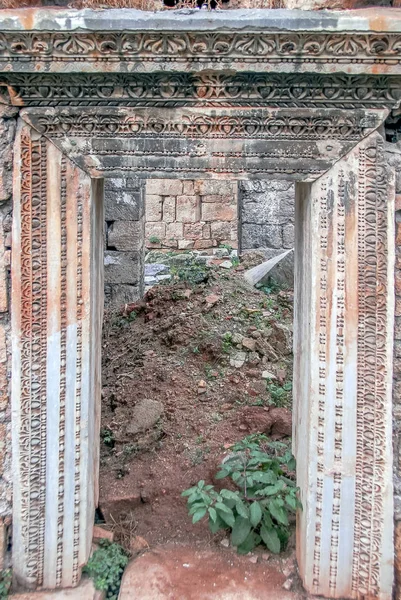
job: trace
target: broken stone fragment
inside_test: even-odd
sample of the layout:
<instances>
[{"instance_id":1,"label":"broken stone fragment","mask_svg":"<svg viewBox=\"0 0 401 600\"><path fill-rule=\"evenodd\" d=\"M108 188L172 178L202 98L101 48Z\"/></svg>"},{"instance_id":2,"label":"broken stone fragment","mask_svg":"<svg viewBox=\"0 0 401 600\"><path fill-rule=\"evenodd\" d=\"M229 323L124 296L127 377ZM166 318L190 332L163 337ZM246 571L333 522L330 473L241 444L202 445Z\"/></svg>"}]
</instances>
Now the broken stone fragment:
<instances>
[{"instance_id":1,"label":"broken stone fragment","mask_svg":"<svg viewBox=\"0 0 401 600\"><path fill-rule=\"evenodd\" d=\"M231 338L232 344L237 345L241 345L244 338L244 336L240 334L235 332L236 333L233 333Z\"/></svg>"},{"instance_id":2,"label":"broken stone fragment","mask_svg":"<svg viewBox=\"0 0 401 600\"><path fill-rule=\"evenodd\" d=\"M132 411L131 422L127 427L127 433L133 435L150 429L155 425L162 415L164 410L161 402L149 399L144 399L139 401Z\"/></svg>"},{"instance_id":3,"label":"broken stone fragment","mask_svg":"<svg viewBox=\"0 0 401 600\"><path fill-rule=\"evenodd\" d=\"M246 353L244 352L237 352L233 354L233 355L230 359L230 365L236 368L240 368L244 365L246 358Z\"/></svg>"},{"instance_id":4,"label":"broken stone fragment","mask_svg":"<svg viewBox=\"0 0 401 600\"><path fill-rule=\"evenodd\" d=\"M198 383L198 391L197 389L198 394L202 394L206 393L207 389L207 385L205 381L204 380L200 380Z\"/></svg>"},{"instance_id":5,"label":"broken stone fragment","mask_svg":"<svg viewBox=\"0 0 401 600\"><path fill-rule=\"evenodd\" d=\"M272 373L266 370L262 372L262 379L266 379L267 380L271 379L272 380L276 379L276 376Z\"/></svg>"},{"instance_id":6,"label":"broken stone fragment","mask_svg":"<svg viewBox=\"0 0 401 600\"><path fill-rule=\"evenodd\" d=\"M254 352L256 347L256 343L255 339L245 337L242 341L242 346L246 349L252 352Z\"/></svg>"},{"instance_id":7,"label":"broken stone fragment","mask_svg":"<svg viewBox=\"0 0 401 600\"><path fill-rule=\"evenodd\" d=\"M220 268L228 269L231 269L233 265L232 261L226 260L222 262L221 261Z\"/></svg>"}]
</instances>

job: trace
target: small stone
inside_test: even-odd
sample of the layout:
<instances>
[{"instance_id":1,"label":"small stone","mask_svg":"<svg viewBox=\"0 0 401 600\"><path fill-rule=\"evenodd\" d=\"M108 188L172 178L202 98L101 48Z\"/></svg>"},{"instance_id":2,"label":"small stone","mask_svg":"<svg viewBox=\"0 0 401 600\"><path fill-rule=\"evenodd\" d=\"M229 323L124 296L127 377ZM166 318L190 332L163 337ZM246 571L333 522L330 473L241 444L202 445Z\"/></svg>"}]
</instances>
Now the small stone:
<instances>
[{"instance_id":1,"label":"small stone","mask_svg":"<svg viewBox=\"0 0 401 600\"><path fill-rule=\"evenodd\" d=\"M204 380L200 380L198 383L198 388L197 392L199 395L202 394L206 393L207 389L207 385L205 381Z\"/></svg>"},{"instance_id":2,"label":"small stone","mask_svg":"<svg viewBox=\"0 0 401 600\"><path fill-rule=\"evenodd\" d=\"M226 548L228 548L230 544L229 539L225 538L222 541L221 539L220 545L221 545Z\"/></svg>"},{"instance_id":3,"label":"small stone","mask_svg":"<svg viewBox=\"0 0 401 600\"><path fill-rule=\"evenodd\" d=\"M137 554L142 551L149 549L149 545L147 541L142 537L140 536L136 536L130 540L130 550L132 554Z\"/></svg>"},{"instance_id":4,"label":"small stone","mask_svg":"<svg viewBox=\"0 0 401 600\"><path fill-rule=\"evenodd\" d=\"M205 299L208 305L213 306L220 300L220 296L219 296L215 294L211 294L207 296L206 297Z\"/></svg>"},{"instance_id":5,"label":"small stone","mask_svg":"<svg viewBox=\"0 0 401 600\"><path fill-rule=\"evenodd\" d=\"M230 359L230 365L236 368L240 368L244 365L246 358L246 353L244 352L236 352Z\"/></svg>"},{"instance_id":6,"label":"small stone","mask_svg":"<svg viewBox=\"0 0 401 600\"><path fill-rule=\"evenodd\" d=\"M258 560L258 557L255 555L253 555L249 557L249 562L251 562L253 564L257 564Z\"/></svg>"},{"instance_id":7,"label":"small stone","mask_svg":"<svg viewBox=\"0 0 401 600\"><path fill-rule=\"evenodd\" d=\"M242 341L242 346L248 350L252 352L254 352L256 347L256 343L254 339L245 337Z\"/></svg>"},{"instance_id":8,"label":"small stone","mask_svg":"<svg viewBox=\"0 0 401 600\"><path fill-rule=\"evenodd\" d=\"M236 332L232 334L232 336L231 340L234 345L241 345L244 338L244 336Z\"/></svg>"},{"instance_id":9,"label":"small stone","mask_svg":"<svg viewBox=\"0 0 401 600\"><path fill-rule=\"evenodd\" d=\"M250 352L248 357L248 361L250 365L255 366L260 363L261 359L258 353L256 352Z\"/></svg>"},{"instance_id":10,"label":"small stone","mask_svg":"<svg viewBox=\"0 0 401 600\"><path fill-rule=\"evenodd\" d=\"M222 262L221 261L220 268L228 269L231 269L233 265L231 261L227 260L226 260Z\"/></svg>"},{"instance_id":11,"label":"small stone","mask_svg":"<svg viewBox=\"0 0 401 600\"><path fill-rule=\"evenodd\" d=\"M266 552L267 553L262 553L261 557L263 558L261 559L268 561L270 558L270 554Z\"/></svg>"},{"instance_id":12,"label":"small stone","mask_svg":"<svg viewBox=\"0 0 401 600\"><path fill-rule=\"evenodd\" d=\"M227 248L215 248L214 250L213 248L213 253L216 257L220 258L229 256L230 253L229 252Z\"/></svg>"},{"instance_id":13,"label":"small stone","mask_svg":"<svg viewBox=\"0 0 401 600\"><path fill-rule=\"evenodd\" d=\"M287 579L282 586L285 590L290 591L292 589L293 583L291 579Z\"/></svg>"},{"instance_id":14,"label":"small stone","mask_svg":"<svg viewBox=\"0 0 401 600\"><path fill-rule=\"evenodd\" d=\"M284 369L277 369L276 373L277 375L277 377L281 382L285 381L287 375L287 371Z\"/></svg>"},{"instance_id":15,"label":"small stone","mask_svg":"<svg viewBox=\"0 0 401 600\"><path fill-rule=\"evenodd\" d=\"M251 336L255 339L257 339L261 337L262 335L262 333L258 330L251 332Z\"/></svg>"},{"instance_id":16,"label":"small stone","mask_svg":"<svg viewBox=\"0 0 401 600\"><path fill-rule=\"evenodd\" d=\"M277 379L275 375L274 374L266 370L262 372L262 379L266 379L266 380L270 379L272 380Z\"/></svg>"},{"instance_id":17,"label":"small stone","mask_svg":"<svg viewBox=\"0 0 401 600\"><path fill-rule=\"evenodd\" d=\"M113 531L108 530L96 524L93 528L93 539L95 542L100 540L102 539L106 539L112 542L114 538L114 534Z\"/></svg>"}]
</instances>

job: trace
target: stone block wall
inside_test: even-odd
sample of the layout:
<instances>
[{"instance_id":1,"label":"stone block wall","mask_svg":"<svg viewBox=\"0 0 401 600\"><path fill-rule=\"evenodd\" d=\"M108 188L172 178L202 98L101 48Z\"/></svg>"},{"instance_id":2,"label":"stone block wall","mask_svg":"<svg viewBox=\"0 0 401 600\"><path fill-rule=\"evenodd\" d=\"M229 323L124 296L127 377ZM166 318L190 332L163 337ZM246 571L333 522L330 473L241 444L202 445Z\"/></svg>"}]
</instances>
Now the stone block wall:
<instances>
[{"instance_id":1,"label":"stone block wall","mask_svg":"<svg viewBox=\"0 0 401 600\"><path fill-rule=\"evenodd\" d=\"M209 249L226 243L233 248L238 248L237 182L233 181L207 180L185 181L159 179L146 181L146 213L145 242L146 248L166 248L174 250L195 249Z\"/></svg>"},{"instance_id":2,"label":"stone block wall","mask_svg":"<svg viewBox=\"0 0 401 600\"><path fill-rule=\"evenodd\" d=\"M139 299L144 294L144 264L145 184L139 180L127 177L123 179L106 179L105 184L105 252L104 256L105 306L116 306Z\"/></svg>"},{"instance_id":3,"label":"stone block wall","mask_svg":"<svg viewBox=\"0 0 401 600\"><path fill-rule=\"evenodd\" d=\"M240 181L239 186L239 197L240 215L241 247L242 251L253 249L263 249L268 258L276 255L283 251L294 247L294 224L295 186L291 182L276 180L268 181Z\"/></svg>"}]
</instances>

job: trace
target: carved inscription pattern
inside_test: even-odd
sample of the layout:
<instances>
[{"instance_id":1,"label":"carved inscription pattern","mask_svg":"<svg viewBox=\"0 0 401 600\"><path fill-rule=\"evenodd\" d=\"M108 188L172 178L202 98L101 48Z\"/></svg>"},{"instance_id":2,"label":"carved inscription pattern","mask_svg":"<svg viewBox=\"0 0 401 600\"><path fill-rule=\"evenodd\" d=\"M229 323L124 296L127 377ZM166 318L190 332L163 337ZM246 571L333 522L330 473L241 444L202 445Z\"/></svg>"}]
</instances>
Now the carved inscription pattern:
<instances>
[{"instance_id":1,"label":"carved inscription pattern","mask_svg":"<svg viewBox=\"0 0 401 600\"><path fill-rule=\"evenodd\" d=\"M341 464L342 454L343 421L344 403L344 362L345 342L344 335L345 313L345 188L344 173L340 170L337 197L334 203L333 211L336 215L336 316L336 350L335 373L335 415L334 458L335 464ZM334 471L333 476L333 500L330 554L329 586L331 593L335 594L336 590L338 567L338 554L340 519L341 492L342 476L341 471Z\"/></svg>"},{"instance_id":2,"label":"carved inscription pattern","mask_svg":"<svg viewBox=\"0 0 401 600\"><path fill-rule=\"evenodd\" d=\"M46 331L46 221L44 211L42 167L45 168L46 149L42 141L32 141L24 130L21 137L21 248L22 252L21 271L21 381L20 481L21 499L21 533L27 558L26 563L26 579L40 585L43 581L44 532L46 473L46 360L47 356Z\"/></svg>"},{"instance_id":3,"label":"carved inscription pattern","mask_svg":"<svg viewBox=\"0 0 401 600\"><path fill-rule=\"evenodd\" d=\"M34 32L0 32L0 59L11 62L44 61L67 61L120 62L141 61L162 62L166 60L177 63L184 62L201 63L207 61L215 62L227 60L237 62L283 62L300 63L306 61L313 63L331 62L342 64L352 62L372 63L401 62L401 35L394 33L341 33L237 32L148 32Z\"/></svg>"},{"instance_id":4,"label":"carved inscription pattern","mask_svg":"<svg viewBox=\"0 0 401 600\"><path fill-rule=\"evenodd\" d=\"M76 356L76 382L75 405L75 475L74 498L74 518L73 541L73 585L77 584L79 580L79 556L80 534L80 499L81 493L80 484L81 468L80 470L81 456L81 410L82 388L82 353L83 349L82 332L82 321L84 312L83 299L83 205L82 190L79 189L76 197L77 209L77 310L77 333Z\"/></svg>"},{"instance_id":5,"label":"carved inscription pattern","mask_svg":"<svg viewBox=\"0 0 401 600\"><path fill-rule=\"evenodd\" d=\"M317 446L317 470L316 493L315 534L313 564L313 584L318 590L320 581L320 565L322 529L323 492L324 470L325 423L326 380L327 374L327 337L328 317L327 313L328 307L327 291L328 287L328 265L327 252L328 248L329 214L327 183L326 178L322 178L320 190L319 228L320 232L320 272L319 289L320 295L318 311L319 317L319 351L318 355L319 365L318 409Z\"/></svg>"},{"instance_id":6,"label":"carved inscription pattern","mask_svg":"<svg viewBox=\"0 0 401 600\"><path fill-rule=\"evenodd\" d=\"M59 417L60 423L59 446L59 476L58 499L58 532L57 555L56 580L56 586L60 587L62 582L63 562L63 536L64 510L64 490L65 468L64 460L65 454L66 389L67 385L66 378L67 342L67 233L66 226L67 204L67 184L66 175L67 165L65 156L61 156L61 163L60 217L61 235L61 254L60 277L60 412Z\"/></svg>"},{"instance_id":7,"label":"carved inscription pattern","mask_svg":"<svg viewBox=\"0 0 401 600\"><path fill-rule=\"evenodd\" d=\"M382 139L365 148L361 147L359 153L358 240L358 256L359 260L358 275L358 369L357 392L357 443L355 519L353 572L353 593L380 595L380 554L382 545L383 485L383 469L385 465L386 434L385 421L388 369L386 349L387 327L387 230L387 180Z\"/></svg>"}]
</instances>

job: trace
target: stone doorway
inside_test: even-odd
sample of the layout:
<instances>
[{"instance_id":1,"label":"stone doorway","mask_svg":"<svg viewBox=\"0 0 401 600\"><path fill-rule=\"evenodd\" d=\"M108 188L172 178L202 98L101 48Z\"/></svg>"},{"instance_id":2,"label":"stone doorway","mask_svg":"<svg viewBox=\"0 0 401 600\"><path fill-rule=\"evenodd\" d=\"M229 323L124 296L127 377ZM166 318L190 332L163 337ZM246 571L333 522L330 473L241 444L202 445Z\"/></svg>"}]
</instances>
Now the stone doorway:
<instances>
[{"instance_id":1,"label":"stone doorway","mask_svg":"<svg viewBox=\"0 0 401 600\"><path fill-rule=\"evenodd\" d=\"M21 584L32 587L64 587L77 584L89 552L97 489L99 406L99 368L102 292L102 179L135 172L135 177L263 179L270 175L297 182L296 218L295 417L294 443L303 510L299 515L297 533L298 564L307 591L329 597L391 599L393 523L391 424L391 376L394 305L393 275L394 261L394 173L386 161L381 125L399 97L398 61L400 23L391 16L392 34L376 32L363 20L361 36L339 20L337 33L319 17L307 24L287 19L285 28L264 10L246 27L245 15L226 16L217 33L204 32L211 24L201 15L153 16L151 34L138 16L115 23L96 21L96 31L74 31L74 16L55 33L48 31L47 13L38 14L31 34L24 32L19 16L10 18L2 58L3 80L12 103L22 106L15 156L14 214L12 266L13 290L12 313L13 369L12 379L14 490L14 573ZM148 73L117 73L128 61L152 66ZM106 77L92 74L94 66L102 73L106 62L118 71ZM333 61L341 48L343 59L335 75ZM39 73L49 59L56 74ZM386 77L373 74L384 60ZM178 32L168 29L175 18L181 19ZM236 75L221 74L231 64ZM294 74L288 71L298 53Z\"/></svg>"}]
</instances>

